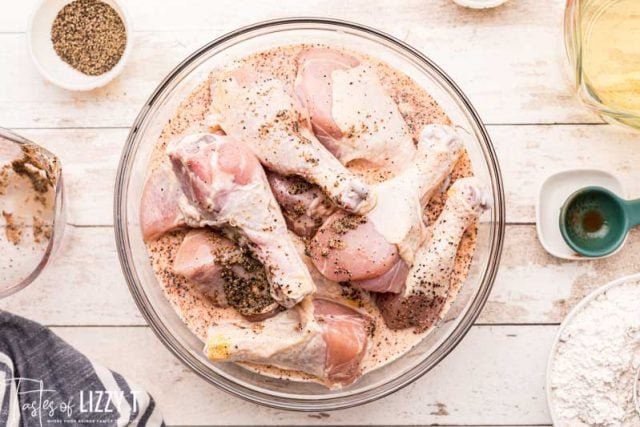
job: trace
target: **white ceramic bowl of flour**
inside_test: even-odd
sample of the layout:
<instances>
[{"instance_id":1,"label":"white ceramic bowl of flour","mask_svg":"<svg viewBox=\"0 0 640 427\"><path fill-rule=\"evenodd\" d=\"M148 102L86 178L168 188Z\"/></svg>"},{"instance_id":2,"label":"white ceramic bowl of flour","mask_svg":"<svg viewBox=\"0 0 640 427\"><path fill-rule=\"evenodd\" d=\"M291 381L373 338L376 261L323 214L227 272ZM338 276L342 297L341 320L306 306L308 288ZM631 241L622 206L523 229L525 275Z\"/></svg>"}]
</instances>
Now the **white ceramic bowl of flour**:
<instances>
[{"instance_id":1,"label":"white ceramic bowl of flour","mask_svg":"<svg viewBox=\"0 0 640 427\"><path fill-rule=\"evenodd\" d=\"M547 369L546 385L547 401L554 426L559 427L569 426L576 427L596 425L625 427L640 426L640 416L637 412L637 403L634 399L634 388L637 384L637 373L640 368L640 273L618 279L597 289L584 298L567 316L562 324L552 347Z\"/></svg>"}]
</instances>

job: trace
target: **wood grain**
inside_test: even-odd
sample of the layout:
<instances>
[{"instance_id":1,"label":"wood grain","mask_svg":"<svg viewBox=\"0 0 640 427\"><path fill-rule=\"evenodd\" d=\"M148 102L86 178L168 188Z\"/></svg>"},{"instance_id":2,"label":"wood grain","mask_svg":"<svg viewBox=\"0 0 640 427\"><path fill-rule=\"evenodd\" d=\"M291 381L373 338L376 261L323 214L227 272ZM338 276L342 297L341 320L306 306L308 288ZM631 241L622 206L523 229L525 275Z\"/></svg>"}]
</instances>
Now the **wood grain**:
<instances>
[{"instance_id":1,"label":"wood grain","mask_svg":"<svg viewBox=\"0 0 640 427\"><path fill-rule=\"evenodd\" d=\"M128 129L46 129L36 130L30 129L17 131L23 136L43 146L59 157L62 165L67 207L67 220L70 224L84 226L104 226L113 224L113 198L116 173L121 154L129 132Z\"/></svg>"},{"instance_id":2,"label":"wood grain","mask_svg":"<svg viewBox=\"0 0 640 427\"><path fill-rule=\"evenodd\" d=\"M65 229L64 239L60 250L53 261L37 279L26 289L8 298L0 300L0 308L47 325L144 325L145 322L134 303L124 280L116 252L113 228L78 228L70 226Z\"/></svg>"},{"instance_id":3,"label":"wood grain","mask_svg":"<svg viewBox=\"0 0 640 427\"><path fill-rule=\"evenodd\" d=\"M573 168L591 168L604 170L617 176L629 197L640 197L640 135L635 131L609 125L562 126L490 126L489 130L497 152L504 180L507 204L507 213L508 221L514 223L535 223L535 202L538 197L539 187L547 176L558 171Z\"/></svg>"},{"instance_id":4,"label":"wood grain","mask_svg":"<svg viewBox=\"0 0 640 427\"><path fill-rule=\"evenodd\" d=\"M536 237L535 227L531 225L509 225L507 229L504 252L499 273L488 301L478 321L485 324L558 324L570 309L583 297L598 286L618 277L640 271L640 231L633 231L623 251L608 259L588 262L559 260L548 255L540 245ZM5 309L48 325L145 325L130 295L120 268L111 227L70 227L66 230L64 247L55 260L33 284L23 291L0 302L0 309Z\"/></svg>"},{"instance_id":5,"label":"wood grain","mask_svg":"<svg viewBox=\"0 0 640 427\"><path fill-rule=\"evenodd\" d=\"M545 177L554 172L569 168L595 168L610 171L619 177L629 196L640 196L640 169L635 166L640 164L639 136L632 131L608 125L572 125L554 126L546 125L524 126L505 125L488 127L497 152L504 180L507 204L507 220L512 223L535 223L535 203L539 187ZM120 155L128 134L128 129L75 129L36 129L20 130L21 134L44 146L60 156L63 165L68 198L68 221L77 225L112 225L113 186Z\"/></svg>"},{"instance_id":6,"label":"wood grain","mask_svg":"<svg viewBox=\"0 0 640 427\"><path fill-rule=\"evenodd\" d=\"M457 6L449 0L404 0L400 6L391 8L382 0L354 0L347 2L340 0L309 0L302 2L295 0L216 0L215 6L208 0L189 0L188 5L179 0L164 0L160 8L155 0L128 0L125 5L134 23L134 31L197 31L220 27L237 28L254 22L288 16L334 16L341 19L357 21L389 30L403 26L430 26L442 27L465 25L477 27L479 31L499 27L550 27L557 24L548 20L551 15L563 14L564 2L555 0L523 0L513 1L501 7L485 11L476 11ZM28 16L39 0L23 0L11 5L11 13L0 14L0 32L24 32L27 27ZM382 11L386 19L380 19Z\"/></svg>"},{"instance_id":7,"label":"wood grain","mask_svg":"<svg viewBox=\"0 0 640 427\"><path fill-rule=\"evenodd\" d=\"M543 178L554 171L576 167L591 167L611 171L620 178L629 196L640 196L640 153L637 133L605 125L574 98L567 70L562 39L563 0L513 0L491 11L473 11L458 7L449 0L404 0L391 7L386 0L188 0L132 0L125 2L133 21L134 51L124 73L107 87L86 93L66 92L43 80L32 65L26 47L25 33L28 15L38 0L23 0L0 5L0 125L11 128L58 154L63 164L68 200L68 226L62 251L39 279L23 292L0 301L0 308L55 327L55 331L81 350L152 391L170 425L253 424L336 425L340 424L525 426L550 424L544 393L544 374L548 352L558 325L571 307L595 287L622 275L640 271L640 232L634 230L623 251L605 261L571 262L551 258L538 243L534 224L536 192ZM458 348L430 373L401 392L364 407L324 414L298 414L258 407L222 393L193 374L166 350L147 326L131 298L119 266L112 229L113 186L119 158L133 120L157 84L177 63L197 48L227 32L250 23L284 16L324 16L354 21L380 29L411 44L438 63L463 89L488 125L501 165L505 184L508 222L504 254L494 289L478 321Z\"/></svg>"},{"instance_id":8,"label":"wood grain","mask_svg":"<svg viewBox=\"0 0 640 427\"><path fill-rule=\"evenodd\" d=\"M20 2L19 13L1 14L0 31L9 31L0 35L0 63L11 65L0 68L0 89L3 93L0 114L5 127L117 127L130 126L138 111L157 84L177 63L198 47L232 30L256 21L285 16L324 16L352 20L378 28L408 42L433 59L462 87L486 123L592 123L601 121L581 106L574 98L565 65L561 27L564 3L552 0L524 0L513 1L495 10L483 13L462 9L448 0L410 0L402 3L402 7L387 8L384 0L286 2L253 0L242 2L242 7L230 0L213 3L200 0L185 8L180 0L165 1L160 8L151 0L128 1L135 28L133 53L123 75L107 87L86 93L72 93L57 88L43 80L32 65L25 46L26 11L31 9L32 1ZM386 19L378 19L382 10Z\"/></svg>"},{"instance_id":9,"label":"wood grain","mask_svg":"<svg viewBox=\"0 0 640 427\"><path fill-rule=\"evenodd\" d=\"M328 413L296 413L260 407L227 395L197 377L167 351L148 328L54 328L55 332L92 358L133 379L154 395L169 425L346 425L414 425L426 424L459 425L550 424L544 392L545 369L550 346L557 330L556 326L477 326L445 360L424 377L396 394L362 407Z\"/></svg>"},{"instance_id":10,"label":"wood grain","mask_svg":"<svg viewBox=\"0 0 640 427\"><path fill-rule=\"evenodd\" d=\"M554 258L544 250L537 239L535 226L527 225L512 225L507 227L504 250L499 272L489 299L478 321L489 323L560 323L569 311L585 296L598 287L614 279L640 271L640 230L633 230L624 249L610 258L591 261L567 261Z\"/></svg>"}]
</instances>

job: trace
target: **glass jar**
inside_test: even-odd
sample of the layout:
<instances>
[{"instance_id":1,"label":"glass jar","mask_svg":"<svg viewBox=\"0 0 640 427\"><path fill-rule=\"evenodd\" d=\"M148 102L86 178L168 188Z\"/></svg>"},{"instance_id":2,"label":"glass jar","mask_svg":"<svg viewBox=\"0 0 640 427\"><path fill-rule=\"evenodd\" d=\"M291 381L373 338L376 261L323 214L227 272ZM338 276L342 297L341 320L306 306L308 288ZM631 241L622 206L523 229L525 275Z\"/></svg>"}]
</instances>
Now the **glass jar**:
<instances>
[{"instance_id":1,"label":"glass jar","mask_svg":"<svg viewBox=\"0 0 640 427\"><path fill-rule=\"evenodd\" d=\"M565 45L574 76L577 93L582 101L606 120L640 129L640 0L567 0L565 15Z\"/></svg>"},{"instance_id":2,"label":"glass jar","mask_svg":"<svg viewBox=\"0 0 640 427\"><path fill-rule=\"evenodd\" d=\"M10 295L24 288L39 276L60 244L65 223L63 185L61 166L57 157L48 151L10 131L0 128L0 298Z\"/></svg>"}]
</instances>

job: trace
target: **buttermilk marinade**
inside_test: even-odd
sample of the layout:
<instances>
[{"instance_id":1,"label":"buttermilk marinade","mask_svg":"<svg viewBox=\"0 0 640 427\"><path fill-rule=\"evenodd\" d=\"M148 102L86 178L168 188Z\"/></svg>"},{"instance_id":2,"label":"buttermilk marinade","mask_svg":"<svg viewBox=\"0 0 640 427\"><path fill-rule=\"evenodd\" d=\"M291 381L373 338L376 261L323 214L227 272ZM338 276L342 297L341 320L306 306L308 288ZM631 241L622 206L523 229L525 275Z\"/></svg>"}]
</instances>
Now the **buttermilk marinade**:
<instances>
[{"instance_id":1,"label":"buttermilk marinade","mask_svg":"<svg viewBox=\"0 0 640 427\"><path fill-rule=\"evenodd\" d=\"M175 231L147 244L151 262L159 283L168 299L190 330L204 342L209 325L223 318L241 318L233 308L217 308L200 289L173 273L172 267L176 253L186 233L182 231ZM430 330L416 333L413 328L395 331L387 328L375 304L366 291L336 284L329 292L337 300L366 313L371 317L374 325L371 329L370 347L361 365L364 374L399 357L419 342ZM423 126L432 123L451 125L450 120L431 96L409 77L386 64L366 55L349 51L349 54L361 59L375 69L383 86L396 102L416 142ZM219 71L214 70L206 81L202 82L181 104L175 114L165 126L152 155L148 174L166 160L164 151L169 141L189 133L207 131L206 121L211 103L211 83ZM228 66L230 68L243 64L250 64L259 72L266 72L282 80L292 91L296 73L295 56L310 45L296 45L275 48L246 57ZM475 249L477 225L468 229L460 244L451 281L450 302L455 298L467 275ZM314 380L309 375L265 366L242 364L265 375L298 380ZM449 185L459 178L472 175L471 164L467 153L463 152L450 177ZM427 208L426 215L431 223L440 213L446 198L444 190L432 199ZM370 183L384 178L358 165L349 166Z\"/></svg>"}]
</instances>

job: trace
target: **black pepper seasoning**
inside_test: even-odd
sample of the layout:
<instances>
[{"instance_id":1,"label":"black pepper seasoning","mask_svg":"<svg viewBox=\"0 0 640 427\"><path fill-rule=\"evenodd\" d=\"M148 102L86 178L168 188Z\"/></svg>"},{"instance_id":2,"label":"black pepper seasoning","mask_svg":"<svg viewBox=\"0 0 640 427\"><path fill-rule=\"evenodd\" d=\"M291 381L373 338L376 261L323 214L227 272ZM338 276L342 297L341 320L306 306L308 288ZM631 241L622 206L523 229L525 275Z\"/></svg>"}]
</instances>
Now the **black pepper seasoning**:
<instances>
[{"instance_id":1,"label":"black pepper seasoning","mask_svg":"<svg viewBox=\"0 0 640 427\"><path fill-rule=\"evenodd\" d=\"M113 68L118 62L122 56L126 47L127 37L125 26L120 16L110 5L98 0L75 0L62 8L54 20L51 32L51 38L54 49L61 59L82 73L93 76L104 74Z\"/></svg>"}]
</instances>

